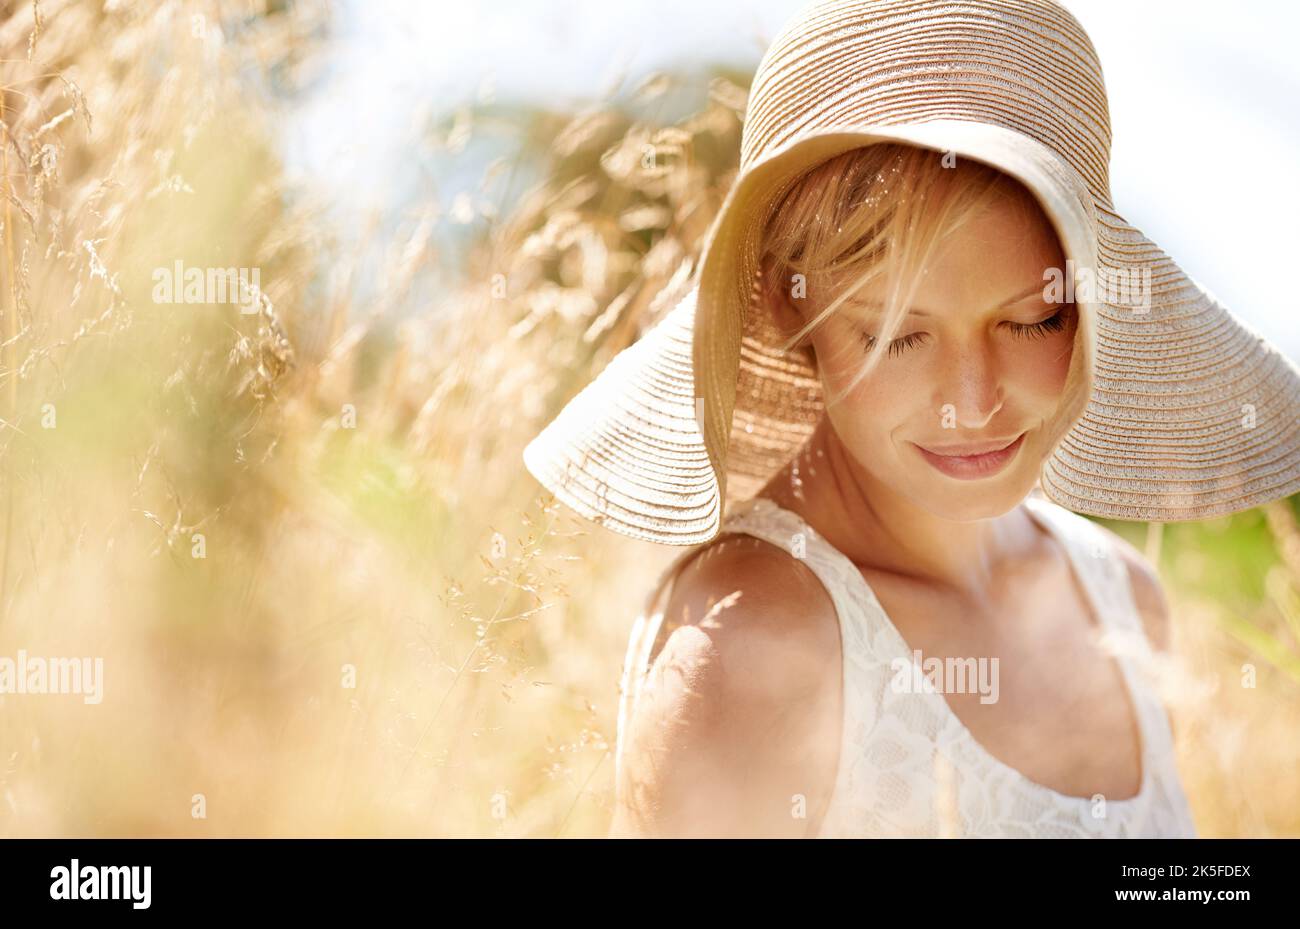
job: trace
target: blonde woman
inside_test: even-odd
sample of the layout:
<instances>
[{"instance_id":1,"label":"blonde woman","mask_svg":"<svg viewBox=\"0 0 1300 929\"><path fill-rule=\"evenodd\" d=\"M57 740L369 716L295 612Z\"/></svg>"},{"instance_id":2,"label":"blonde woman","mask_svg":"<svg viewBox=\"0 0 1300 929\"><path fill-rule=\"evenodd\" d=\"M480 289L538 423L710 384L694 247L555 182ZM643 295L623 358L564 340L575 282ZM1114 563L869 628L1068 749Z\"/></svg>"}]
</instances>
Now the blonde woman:
<instances>
[{"instance_id":1,"label":"blonde woman","mask_svg":"<svg viewBox=\"0 0 1300 929\"><path fill-rule=\"evenodd\" d=\"M1173 727L1153 672L1170 645L1171 616L1155 571L1134 548L1081 514L1163 521L1231 513L1300 490L1300 378L1294 366L1251 332L1114 211L1105 181L1109 134L1100 66L1081 26L1055 3L1004 0L975 3L823 3L791 21L764 56L750 96L739 176L708 239L696 289L573 401L524 454L532 473L579 513L625 535L687 547L665 567L634 625L623 670L612 836L1196 836L1194 821L1175 766ZM1081 267L1124 287L1091 289Z\"/></svg>"}]
</instances>

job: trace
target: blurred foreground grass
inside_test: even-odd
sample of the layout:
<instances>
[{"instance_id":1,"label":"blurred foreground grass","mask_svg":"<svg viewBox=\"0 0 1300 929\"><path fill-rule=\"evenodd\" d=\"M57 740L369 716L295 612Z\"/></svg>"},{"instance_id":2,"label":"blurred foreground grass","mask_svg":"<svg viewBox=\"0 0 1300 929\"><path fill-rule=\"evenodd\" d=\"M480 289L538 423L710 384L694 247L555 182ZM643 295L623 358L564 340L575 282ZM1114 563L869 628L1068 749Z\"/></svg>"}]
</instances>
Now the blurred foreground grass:
<instances>
[{"instance_id":1,"label":"blurred foreground grass","mask_svg":"<svg viewBox=\"0 0 1300 929\"><path fill-rule=\"evenodd\" d=\"M622 99L578 114L482 107L422 129L425 146L454 153L472 133L510 131L543 181L515 199L500 193L510 163L491 164L476 194L411 204L409 223L373 245L387 258L379 296L363 298L361 261L323 219L326 193L287 186L274 146L277 113L317 68L329 10L311 3L114 3L0 4L5 139L0 353L0 655L103 656L104 702L54 695L0 696L0 835L603 835L609 814L617 685L628 628L651 579L674 552L588 528L546 498L521 466L521 447L571 394L680 297L735 163L746 75L650 80ZM1204 835L1300 835L1300 588L1294 501L1223 520L1163 527L1160 558L1177 618L1180 763ZM153 270L184 265L259 269L263 299L250 315L229 304L155 304ZM448 223L467 227L462 275L450 275L433 230ZM1142 548L1146 527L1114 524ZM1240 686L1246 664L1257 668L1253 689Z\"/></svg>"}]
</instances>

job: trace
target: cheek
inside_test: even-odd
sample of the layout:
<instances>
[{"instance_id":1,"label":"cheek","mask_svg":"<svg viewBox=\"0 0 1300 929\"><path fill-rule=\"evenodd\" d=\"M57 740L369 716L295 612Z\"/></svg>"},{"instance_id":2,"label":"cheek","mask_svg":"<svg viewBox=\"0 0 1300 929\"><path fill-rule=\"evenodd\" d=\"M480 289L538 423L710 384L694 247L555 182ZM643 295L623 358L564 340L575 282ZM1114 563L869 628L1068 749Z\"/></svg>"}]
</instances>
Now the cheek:
<instances>
[{"instance_id":1,"label":"cheek","mask_svg":"<svg viewBox=\"0 0 1300 929\"><path fill-rule=\"evenodd\" d=\"M925 413L927 394L916 386L926 378L924 368L903 358L886 359L849 389L865 360L865 350L858 350L851 339L833 346L823 345L815 339L819 373L825 396L840 398L829 413L842 438L866 443L882 435L886 435L898 425Z\"/></svg>"},{"instance_id":2,"label":"cheek","mask_svg":"<svg viewBox=\"0 0 1300 929\"><path fill-rule=\"evenodd\" d=\"M886 414L898 408L899 399L911 393L906 386L917 374L908 358L887 357L880 360L871 372L860 378L859 374L868 356L859 329L833 316L812 337L819 372L827 397L839 397L838 405L852 410L855 417L869 411Z\"/></svg>"},{"instance_id":3,"label":"cheek","mask_svg":"<svg viewBox=\"0 0 1300 929\"><path fill-rule=\"evenodd\" d=\"M1065 331L1028 344L1018 345L1007 353L1007 371L1015 371L1015 380L1020 388L1045 401L1055 400L1061 395L1068 376L1072 354L1074 337L1073 331Z\"/></svg>"}]
</instances>

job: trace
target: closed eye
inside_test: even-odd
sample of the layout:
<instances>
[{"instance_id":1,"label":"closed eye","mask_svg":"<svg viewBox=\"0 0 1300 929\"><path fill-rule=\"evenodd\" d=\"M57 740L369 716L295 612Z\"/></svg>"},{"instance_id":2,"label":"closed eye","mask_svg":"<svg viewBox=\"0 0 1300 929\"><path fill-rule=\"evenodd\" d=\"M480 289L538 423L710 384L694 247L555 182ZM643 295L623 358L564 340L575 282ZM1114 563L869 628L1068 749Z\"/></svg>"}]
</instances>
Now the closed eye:
<instances>
[{"instance_id":1,"label":"closed eye","mask_svg":"<svg viewBox=\"0 0 1300 929\"><path fill-rule=\"evenodd\" d=\"M1007 321L1002 324L1009 327L1014 337L1032 339L1043 338L1052 333L1065 330L1068 320L1068 312L1073 306L1067 303L1046 319L1030 324L1024 324ZM887 355L894 357L911 348L924 343L929 335L924 332L916 332L892 340L889 344ZM865 331L860 331L862 342L868 352L874 349L877 341L875 337Z\"/></svg>"},{"instance_id":2,"label":"closed eye","mask_svg":"<svg viewBox=\"0 0 1300 929\"><path fill-rule=\"evenodd\" d=\"M1042 338L1050 333L1062 331L1066 325L1067 319L1066 312L1069 308L1069 305L1060 307L1054 314L1043 320L1030 324L1022 324L1008 321L1003 324L1009 327L1013 335L1018 338Z\"/></svg>"},{"instance_id":3,"label":"closed eye","mask_svg":"<svg viewBox=\"0 0 1300 929\"><path fill-rule=\"evenodd\" d=\"M916 332L892 340L889 344L887 354L895 357L904 351L924 342L928 335L923 332ZM864 346L869 353L874 348L877 341L875 337L862 330L861 335Z\"/></svg>"}]
</instances>

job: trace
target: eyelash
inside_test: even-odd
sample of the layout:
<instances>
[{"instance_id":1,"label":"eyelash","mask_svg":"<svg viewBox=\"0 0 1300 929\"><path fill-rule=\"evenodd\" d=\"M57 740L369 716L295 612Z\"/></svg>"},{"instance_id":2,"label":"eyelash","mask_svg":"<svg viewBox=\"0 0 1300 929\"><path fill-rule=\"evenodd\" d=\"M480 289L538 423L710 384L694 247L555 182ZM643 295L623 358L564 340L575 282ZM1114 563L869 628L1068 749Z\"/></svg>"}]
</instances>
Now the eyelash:
<instances>
[{"instance_id":1,"label":"eyelash","mask_svg":"<svg viewBox=\"0 0 1300 929\"><path fill-rule=\"evenodd\" d=\"M1058 332L1064 330L1066 323L1065 312L1067 307L1063 307L1050 317L1033 324L1027 324L1009 323L1014 336L1025 338L1043 338L1050 332Z\"/></svg>"},{"instance_id":2,"label":"eyelash","mask_svg":"<svg viewBox=\"0 0 1300 929\"><path fill-rule=\"evenodd\" d=\"M1065 306L1049 317L1034 324L1005 323L1011 328L1013 336L1017 338L1043 338L1049 333L1062 331L1065 327ZM927 334L917 332L891 341L887 352L889 356L896 356L908 349L925 341ZM862 340L867 350L871 350L875 344L875 337L865 332L861 332Z\"/></svg>"},{"instance_id":3,"label":"eyelash","mask_svg":"<svg viewBox=\"0 0 1300 929\"><path fill-rule=\"evenodd\" d=\"M914 345L924 341L926 333L914 333L892 340L886 353L890 356L896 356ZM868 352L875 346L876 338L864 332L860 334Z\"/></svg>"}]
</instances>

